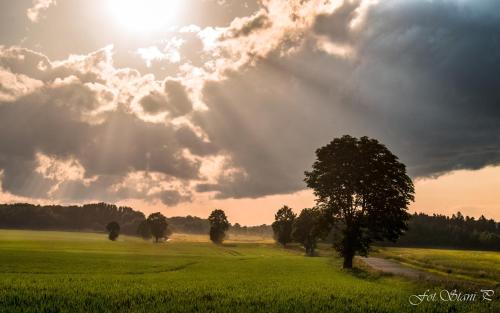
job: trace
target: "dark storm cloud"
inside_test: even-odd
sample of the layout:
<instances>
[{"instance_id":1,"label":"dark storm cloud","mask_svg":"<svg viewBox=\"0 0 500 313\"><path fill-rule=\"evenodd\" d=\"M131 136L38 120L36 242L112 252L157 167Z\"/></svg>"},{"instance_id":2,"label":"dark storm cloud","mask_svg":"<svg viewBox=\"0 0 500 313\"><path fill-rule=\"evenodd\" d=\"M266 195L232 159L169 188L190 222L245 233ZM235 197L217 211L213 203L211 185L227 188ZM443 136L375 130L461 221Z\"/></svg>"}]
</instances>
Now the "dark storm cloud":
<instances>
[{"instance_id":1,"label":"dark storm cloud","mask_svg":"<svg viewBox=\"0 0 500 313\"><path fill-rule=\"evenodd\" d=\"M184 86L179 82L171 80L164 81L164 92L153 91L141 99L140 103L144 111L149 114L155 114L163 112L168 112L170 117L179 117L188 114L192 109L192 105Z\"/></svg>"},{"instance_id":2,"label":"dark storm cloud","mask_svg":"<svg viewBox=\"0 0 500 313\"><path fill-rule=\"evenodd\" d=\"M43 177L41 174L36 172L36 169L38 165L34 157L30 158L18 157L12 158L2 153L0 156L0 167L2 170L2 189L5 191L10 191L19 196L34 198L46 198L54 181Z\"/></svg>"},{"instance_id":3,"label":"dark storm cloud","mask_svg":"<svg viewBox=\"0 0 500 313\"><path fill-rule=\"evenodd\" d=\"M315 149L341 134L366 135L376 138L389 146L406 164L414 177L432 176L456 169L475 169L500 163L500 93L497 88L500 84L500 3L493 1L472 2L452 1L384 1L369 10L363 27L354 34L346 25L352 20L353 7L345 4L331 16L320 16L314 27L316 32L338 42L348 42L355 52L354 58L339 57L314 50L314 40L309 40L298 54L282 58L272 55L252 69L231 75L227 81L208 83L203 94L209 110L198 115L197 120L213 142L232 157L232 164L227 165L243 170L220 176L218 184L203 184L198 186L198 191L218 191L217 197L252 197L303 190L303 171L309 168L313 162Z\"/></svg>"},{"instance_id":4,"label":"dark storm cloud","mask_svg":"<svg viewBox=\"0 0 500 313\"><path fill-rule=\"evenodd\" d=\"M150 193L148 189L157 188L160 182L156 181L148 181L147 177L143 177L148 187L144 190L138 190L135 185L129 186L124 185L110 191L110 186L116 186L121 184L123 180L121 176L106 175L102 175L90 184L86 184L80 180L66 181L62 182L56 191L52 195L53 198L68 202L96 200L110 202L116 202L125 199L143 199L147 201L154 200L158 200L168 206L174 206L180 203L192 200L192 195L188 192L171 189L167 189L154 193ZM145 182L137 182L142 184Z\"/></svg>"},{"instance_id":5,"label":"dark storm cloud","mask_svg":"<svg viewBox=\"0 0 500 313\"><path fill-rule=\"evenodd\" d=\"M363 102L377 109L384 118L385 127L392 130L391 141L406 159L412 173L416 176L434 175L455 169L477 169L485 166L498 164L500 160L500 93L498 89L500 77L496 69L500 68L500 3L496 1L480 1L476 2L444 1L425 2L417 1L390 2L373 8L366 21L369 31L361 33L357 48L361 62L355 77Z\"/></svg>"},{"instance_id":6,"label":"dark storm cloud","mask_svg":"<svg viewBox=\"0 0 500 313\"><path fill-rule=\"evenodd\" d=\"M338 106L343 91L340 85L332 82L343 82L346 65L341 61L326 55L305 52L292 58L283 59L275 56L261 63L255 68L230 76L225 82L208 84L204 90L205 100L210 110L198 114L195 119L207 133L212 142L228 153L232 159L232 164L227 165L243 169L245 173L237 172L221 176L217 184L203 184L198 186L198 191L220 191L219 197L259 197L264 195L288 193L303 189L302 174L312 163L315 149L328 141L333 134L340 133L351 125L348 115L352 115L347 106ZM324 67L338 70L325 72Z\"/></svg>"},{"instance_id":7,"label":"dark storm cloud","mask_svg":"<svg viewBox=\"0 0 500 313\"><path fill-rule=\"evenodd\" d=\"M80 180L68 180L62 181L56 190L50 194L50 198L61 200L59 201L74 203L75 201L79 202L90 201L97 201L114 202L129 198L146 198L145 194L131 188L122 188L112 192L109 187L121 183L123 176L105 175L99 176L89 184L87 184ZM39 198L47 198L47 194L39 195Z\"/></svg>"},{"instance_id":8,"label":"dark storm cloud","mask_svg":"<svg viewBox=\"0 0 500 313\"><path fill-rule=\"evenodd\" d=\"M184 86L180 83L176 81L170 80L166 80L164 84L165 93L169 96L169 110L174 117L175 117L184 115L188 113L192 110L192 105Z\"/></svg>"},{"instance_id":9,"label":"dark storm cloud","mask_svg":"<svg viewBox=\"0 0 500 313\"><path fill-rule=\"evenodd\" d=\"M32 158L37 151L42 151L48 154L66 156L77 151L80 146L80 142L85 141L89 137L91 128L88 124L80 121L80 110L87 108L92 108L95 104L93 91L79 84L71 84L55 88L45 88L23 97L14 102L0 103L0 137L1 155L6 156Z\"/></svg>"},{"instance_id":10,"label":"dark storm cloud","mask_svg":"<svg viewBox=\"0 0 500 313\"><path fill-rule=\"evenodd\" d=\"M188 148L193 154L201 156L205 156L214 154L218 152L218 148L211 142L201 139L190 127L184 126L176 130L175 136L178 142L182 143L182 145Z\"/></svg>"},{"instance_id":11,"label":"dark storm cloud","mask_svg":"<svg viewBox=\"0 0 500 313\"><path fill-rule=\"evenodd\" d=\"M168 110L168 98L163 93L156 91L152 91L147 95L140 100L139 102L141 105L144 111L149 114L157 114Z\"/></svg>"},{"instance_id":12,"label":"dark storm cloud","mask_svg":"<svg viewBox=\"0 0 500 313\"><path fill-rule=\"evenodd\" d=\"M343 43L351 40L352 33L349 26L351 21L356 18L356 12L362 0L354 0L352 1L344 1L341 6L330 15L324 14L317 16L313 27L315 32L326 35L333 41Z\"/></svg>"},{"instance_id":13,"label":"dark storm cloud","mask_svg":"<svg viewBox=\"0 0 500 313\"><path fill-rule=\"evenodd\" d=\"M68 107L69 102L63 101L64 97L71 99L79 99L83 101L76 104L91 106L92 101L86 103L83 99L93 99L90 90L81 86L65 86L60 89L49 89L22 97L15 102L0 103L0 169L3 170L2 181L2 190L12 192L13 194L36 198L46 196L53 183L35 171L38 165L36 161L36 152L43 152L49 155L57 155L64 158L77 151L81 141L86 141L90 130L89 125L79 121L80 114L73 109L78 107ZM53 103L48 103L51 99L55 99Z\"/></svg>"},{"instance_id":14,"label":"dark storm cloud","mask_svg":"<svg viewBox=\"0 0 500 313\"><path fill-rule=\"evenodd\" d=\"M162 202L163 203L168 206L174 206L181 202L190 201L192 196L188 195L183 195L176 190L165 190L161 192L160 192L158 196Z\"/></svg>"},{"instance_id":15,"label":"dark storm cloud","mask_svg":"<svg viewBox=\"0 0 500 313\"><path fill-rule=\"evenodd\" d=\"M111 112L103 123L92 127L91 137L86 143L81 141L82 149L79 153L79 159L89 175L110 174L118 175L134 171L143 171L147 170L162 173L180 178L192 179L197 177L199 164L183 157L181 153L182 146L176 141L173 127L164 125L146 122L130 114L122 112Z\"/></svg>"},{"instance_id":16,"label":"dark storm cloud","mask_svg":"<svg viewBox=\"0 0 500 313\"><path fill-rule=\"evenodd\" d=\"M64 188L74 198L80 198L87 194L93 200L112 192L103 187L106 183L116 184L129 173L140 171L148 171L161 173L174 178L188 180L197 179L200 163L183 156L182 149L192 146L195 154L200 150L193 138L178 138L178 131L170 125L147 122L130 113L125 112L121 109L104 113L99 118L100 122L89 123L84 119L85 113L94 110L100 105L97 100L96 92L78 82L68 84L54 85L43 87L31 94L21 97L15 101L0 103L0 168L2 172L2 189L13 194L31 197L47 197L49 189L58 183L55 178L47 179L38 172L37 154L41 153L57 160L75 159L84 168L86 178L98 177L98 179L88 183L74 181L65 183ZM59 193L60 199L65 196Z\"/></svg>"}]
</instances>

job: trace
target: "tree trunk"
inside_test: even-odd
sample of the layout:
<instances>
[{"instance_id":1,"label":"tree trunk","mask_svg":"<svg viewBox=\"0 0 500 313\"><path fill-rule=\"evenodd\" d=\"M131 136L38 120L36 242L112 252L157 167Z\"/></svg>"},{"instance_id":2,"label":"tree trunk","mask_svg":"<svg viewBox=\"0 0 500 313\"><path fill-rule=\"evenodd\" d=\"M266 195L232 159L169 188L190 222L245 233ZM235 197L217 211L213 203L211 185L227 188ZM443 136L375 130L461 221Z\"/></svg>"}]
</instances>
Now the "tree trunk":
<instances>
[{"instance_id":1,"label":"tree trunk","mask_svg":"<svg viewBox=\"0 0 500 313\"><path fill-rule=\"evenodd\" d=\"M314 255L314 249L312 246L309 250L309 256L313 257Z\"/></svg>"},{"instance_id":2,"label":"tree trunk","mask_svg":"<svg viewBox=\"0 0 500 313\"><path fill-rule=\"evenodd\" d=\"M351 269L353 264L353 257L355 257L351 254L346 254L345 256L344 254L343 268L347 269Z\"/></svg>"}]
</instances>

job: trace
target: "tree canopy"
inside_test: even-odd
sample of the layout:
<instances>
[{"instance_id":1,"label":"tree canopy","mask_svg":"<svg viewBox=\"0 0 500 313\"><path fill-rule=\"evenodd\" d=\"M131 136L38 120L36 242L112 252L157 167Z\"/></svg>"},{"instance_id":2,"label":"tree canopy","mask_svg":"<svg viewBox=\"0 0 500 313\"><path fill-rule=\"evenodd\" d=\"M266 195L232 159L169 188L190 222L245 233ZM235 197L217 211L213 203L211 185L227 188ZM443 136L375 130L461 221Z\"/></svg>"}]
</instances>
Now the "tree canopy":
<instances>
[{"instance_id":1,"label":"tree canopy","mask_svg":"<svg viewBox=\"0 0 500 313\"><path fill-rule=\"evenodd\" d=\"M168 225L166 217L159 212L152 214L148 216L147 220L147 224L153 237L155 238L155 242L159 242L160 239L167 239L170 233L168 229Z\"/></svg>"},{"instance_id":2,"label":"tree canopy","mask_svg":"<svg viewBox=\"0 0 500 313\"><path fill-rule=\"evenodd\" d=\"M275 215L275 222L273 222L272 227L276 241L284 246L292 241L292 231L293 225L296 215L292 210L292 209L285 205L280 209L279 209Z\"/></svg>"},{"instance_id":3,"label":"tree canopy","mask_svg":"<svg viewBox=\"0 0 500 313\"><path fill-rule=\"evenodd\" d=\"M111 221L113 222L108 223L106 227L106 229L108 232L108 238L113 241L114 241L118 238L120 231L120 225L115 221Z\"/></svg>"},{"instance_id":4,"label":"tree canopy","mask_svg":"<svg viewBox=\"0 0 500 313\"><path fill-rule=\"evenodd\" d=\"M317 243L318 239L325 233L325 229L322 224L321 220L323 216L321 210L317 208L307 208L302 210L298 217L295 220L293 226L293 231L292 235L294 240L302 244L304 247L308 256L314 256L315 250Z\"/></svg>"},{"instance_id":5,"label":"tree canopy","mask_svg":"<svg viewBox=\"0 0 500 313\"><path fill-rule=\"evenodd\" d=\"M396 240L406 228L406 223L409 217L407 210L408 205L414 200L414 188L412 180L406 173L406 166L382 144L376 140L366 137L356 138L346 135L335 139L327 145L318 149L316 153L317 158L313 165L312 171L305 172L305 181L308 187L312 188L316 197L317 204L330 219L330 225L337 229L335 247L344 258L344 267L348 268L352 267L352 259L356 253L367 255L371 243L375 240Z\"/></svg>"},{"instance_id":6,"label":"tree canopy","mask_svg":"<svg viewBox=\"0 0 500 313\"><path fill-rule=\"evenodd\" d=\"M225 237L225 232L229 229L230 225L228 221L224 211L219 209L215 209L217 210L212 211L208 219L210 223L210 227L209 234L211 241L218 244L222 243Z\"/></svg>"}]
</instances>

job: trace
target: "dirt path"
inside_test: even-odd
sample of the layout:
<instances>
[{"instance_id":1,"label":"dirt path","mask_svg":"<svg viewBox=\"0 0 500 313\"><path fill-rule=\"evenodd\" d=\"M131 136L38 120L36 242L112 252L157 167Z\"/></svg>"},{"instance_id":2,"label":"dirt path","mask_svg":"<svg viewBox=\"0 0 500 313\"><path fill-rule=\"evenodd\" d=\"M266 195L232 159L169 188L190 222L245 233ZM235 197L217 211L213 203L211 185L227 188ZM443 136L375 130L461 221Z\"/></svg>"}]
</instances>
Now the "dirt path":
<instances>
[{"instance_id":1,"label":"dirt path","mask_svg":"<svg viewBox=\"0 0 500 313\"><path fill-rule=\"evenodd\" d=\"M360 257L359 259L369 266L376 270L386 273L390 273L396 275L404 276L416 279L421 278L430 278L431 275L422 271L406 267L395 261L390 260L376 257Z\"/></svg>"},{"instance_id":2,"label":"dirt path","mask_svg":"<svg viewBox=\"0 0 500 313\"><path fill-rule=\"evenodd\" d=\"M424 280L430 282L451 286L450 288L457 288L457 286L462 286L465 288L484 288L488 285L488 289L494 289L498 292L500 292L498 285L489 287L491 286L484 283L468 280L460 279L444 274L440 275L408 267L394 260L375 257L359 257L359 260L363 261L367 265L376 270L381 272L411 278L409 279Z\"/></svg>"}]
</instances>

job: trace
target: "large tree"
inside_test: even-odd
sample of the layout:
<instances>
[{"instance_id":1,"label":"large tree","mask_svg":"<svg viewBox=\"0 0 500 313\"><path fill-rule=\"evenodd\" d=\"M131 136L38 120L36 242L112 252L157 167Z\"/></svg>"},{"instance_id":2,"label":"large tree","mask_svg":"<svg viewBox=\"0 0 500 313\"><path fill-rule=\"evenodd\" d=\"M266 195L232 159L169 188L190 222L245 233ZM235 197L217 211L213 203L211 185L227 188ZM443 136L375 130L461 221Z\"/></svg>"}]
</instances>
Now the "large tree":
<instances>
[{"instance_id":1,"label":"large tree","mask_svg":"<svg viewBox=\"0 0 500 313\"><path fill-rule=\"evenodd\" d=\"M367 256L371 242L378 240L386 240L395 241L406 228L406 223L409 217L407 210L408 205L414 200L414 187L411 179L406 173L406 166L382 144L375 140L367 137L355 138L347 135L335 139L327 145L318 149L316 153L317 159L313 165L312 171L305 173L307 186L313 189L318 206L323 210L330 219L335 232L334 245L344 259L344 268L351 268L353 258L356 253Z\"/></svg>"},{"instance_id":2,"label":"large tree","mask_svg":"<svg viewBox=\"0 0 500 313\"><path fill-rule=\"evenodd\" d=\"M302 244L304 247L308 256L314 256L317 240L324 234L325 230L322 224L322 218L323 218L321 210L317 208L307 208L302 210L298 217L295 220L293 224L293 231L292 233L293 239Z\"/></svg>"},{"instance_id":3,"label":"large tree","mask_svg":"<svg viewBox=\"0 0 500 313\"><path fill-rule=\"evenodd\" d=\"M230 225L225 214L223 210L217 209L212 211L208 219L210 223L210 229L209 233L211 241L218 244L222 243L225 237L225 233L228 229Z\"/></svg>"},{"instance_id":4,"label":"large tree","mask_svg":"<svg viewBox=\"0 0 500 313\"><path fill-rule=\"evenodd\" d=\"M155 239L155 243L159 241L159 239L164 238L166 239L169 234L168 227L168 225L166 217L159 212L152 214L148 216L147 221L151 233Z\"/></svg>"},{"instance_id":5,"label":"large tree","mask_svg":"<svg viewBox=\"0 0 500 313\"><path fill-rule=\"evenodd\" d=\"M272 227L276 241L286 247L286 244L292 242L292 229L293 225L296 215L292 210L292 209L285 205L280 209L279 209L275 215L275 222L273 222Z\"/></svg>"}]
</instances>

